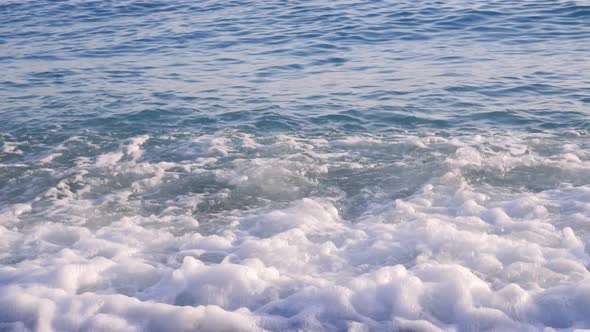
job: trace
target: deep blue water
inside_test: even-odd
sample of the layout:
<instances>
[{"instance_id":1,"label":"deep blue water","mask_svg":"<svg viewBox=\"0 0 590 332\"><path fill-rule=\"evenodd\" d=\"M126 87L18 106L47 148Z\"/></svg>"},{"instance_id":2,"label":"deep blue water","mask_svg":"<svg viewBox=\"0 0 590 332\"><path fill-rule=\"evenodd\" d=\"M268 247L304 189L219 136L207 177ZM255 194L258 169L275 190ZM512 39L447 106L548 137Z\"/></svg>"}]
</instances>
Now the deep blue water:
<instances>
[{"instance_id":1,"label":"deep blue water","mask_svg":"<svg viewBox=\"0 0 590 332\"><path fill-rule=\"evenodd\" d=\"M46 284L50 290L65 289L65 297L22 291L55 304L64 316L73 315L81 293L87 306L117 294L145 302L161 302L172 307L213 305L229 312L245 306L248 319L227 328L264 329L344 330L355 324L372 329L420 328L401 320L418 321L447 330L471 331L485 326L508 330L590 327L585 299L590 274L585 245L590 243L590 49L590 3L580 1L10 1L0 1L0 232L0 290L9 303L21 303L10 293L17 287ZM491 295L476 297L454 315L425 300L423 296L459 298L461 293L427 293L405 279L386 286L408 285L408 303L419 297L416 312L377 298L351 297L358 317L329 301L334 295L310 295L311 290L333 285L364 294L349 283L380 269L400 265L426 284L425 261L432 266L455 264L491 289ZM95 321L98 311L89 311L77 322L58 323L23 304L11 314L0 315L0 329L98 330L119 325ZM103 309L135 327L162 331L167 314L146 323L151 311L141 306L135 314ZM188 255L223 272L197 271L181 286L168 278ZM244 281L234 269L251 269L251 258L259 259L266 268L275 268L284 279ZM337 253L316 258L322 250L295 239L285 240L283 222L318 244L330 240ZM62 281L60 269L71 264L89 265L96 278ZM433 234L420 233L420 228L375 230L366 227L438 220ZM139 267L117 258L112 227L130 236L125 250ZM499 305L516 301L499 291L516 284L527 296L521 309ZM308 266L284 266L259 252L257 244L292 261L307 259ZM462 252L478 251L477 242L499 241L489 253L470 261ZM195 245L194 235L221 237L230 244ZM506 319L465 314L482 307L499 311ZM343 227L323 232L334 208ZM111 272L92 265L98 256L110 260ZM138 244L163 234L171 243ZM278 236L296 249L289 251L271 241ZM124 228L131 220L151 236ZM455 249L438 243L437 238L460 242ZM320 308L308 317L298 303ZM467 224L465 215L480 220L486 227ZM570 315L556 296L573 302ZM446 226L466 233L448 235ZM79 258L62 258L66 249ZM194 322L174 329L195 329ZM503 246L522 256L500 252ZM531 251L543 253L537 261ZM184 253L190 247L201 252Z\"/></svg>"},{"instance_id":2,"label":"deep blue water","mask_svg":"<svg viewBox=\"0 0 590 332\"><path fill-rule=\"evenodd\" d=\"M383 1L337 2L156 1L144 2L124 1L5 1L0 6L0 31L2 78L0 85L2 131L15 135L30 135L58 131L64 136L90 129L114 135L161 132L186 128L194 132L209 132L230 128L251 132L261 131L302 133L397 132L405 130L447 130L476 131L485 128L516 128L529 131L557 129L588 129L590 22L590 6L575 2L552 1L436 2Z\"/></svg>"}]
</instances>

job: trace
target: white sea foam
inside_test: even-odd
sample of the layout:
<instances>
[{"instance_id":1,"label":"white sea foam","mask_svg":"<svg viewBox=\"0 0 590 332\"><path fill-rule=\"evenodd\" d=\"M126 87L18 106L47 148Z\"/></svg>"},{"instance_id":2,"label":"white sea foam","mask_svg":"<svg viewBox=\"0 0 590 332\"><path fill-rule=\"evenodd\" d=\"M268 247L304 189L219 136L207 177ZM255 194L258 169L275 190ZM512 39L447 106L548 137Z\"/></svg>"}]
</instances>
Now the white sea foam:
<instances>
[{"instance_id":1,"label":"white sea foam","mask_svg":"<svg viewBox=\"0 0 590 332\"><path fill-rule=\"evenodd\" d=\"M18 148L18 144L14 142L4 141L2 144L2 153L9 154L23 154L23 151Z\"/></svg>"},{"instance_id":2,"label":"white sea foam","mask_svg":"<svg viewBox=\"0 0 590 332\"><path fill-rule=\"evenodd\" d=\"M578 182L590 168L587 156L576 144L564 145L515 136L503 139L422 137L409 138L383 137L367 140L307 140L295 137L254 137L235 132L218 136L198 137L183 141L166 140L170 160L157 160L145 146L152 143L147 136L136 137L95 157L78 159L77 170L68 173L52 170L58 178L53 186L29 202L6 205L0 212L0 329L12 331L95 331L344 330L477 331L481 330L534 331L548 327L571 330L590 326L590 258L586 250L590 236L590 186ZM356 180L356 186L377 177L398 179L390 167L402 173L429 166L434 170L426 182L402 196L379 182L370 190L382 192L361 206L361 214L347 214L347 203L358 209L355 193L343 187L348 178L374 172ZM505 178L518 182L523 166L529 173L552 178L544 187L528 190L505 186ZM365 151L368 141L375 153L405 152L391 157L391 165L376 164ZM204 168L201 158L210 158Z\"/></svg>"}]
</instances>

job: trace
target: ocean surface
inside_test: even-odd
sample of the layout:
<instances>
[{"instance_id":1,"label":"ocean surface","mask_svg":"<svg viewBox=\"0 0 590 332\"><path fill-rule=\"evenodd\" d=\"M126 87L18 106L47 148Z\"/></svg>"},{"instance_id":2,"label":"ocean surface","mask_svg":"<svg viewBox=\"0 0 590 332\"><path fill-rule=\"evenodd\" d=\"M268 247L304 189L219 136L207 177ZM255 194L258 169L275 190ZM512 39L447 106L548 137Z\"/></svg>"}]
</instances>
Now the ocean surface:
<instances>
[{"instance_id":1,"label":"ocean surface","mask_svg":"<svg viewBox=\"0 0 590 332\"><path fill-rule=\"evenodd\" d=\"M590 325L590 3L581 1L114 1L0 1L0 331L570 331Z\"/></svg>"}]
</instances>

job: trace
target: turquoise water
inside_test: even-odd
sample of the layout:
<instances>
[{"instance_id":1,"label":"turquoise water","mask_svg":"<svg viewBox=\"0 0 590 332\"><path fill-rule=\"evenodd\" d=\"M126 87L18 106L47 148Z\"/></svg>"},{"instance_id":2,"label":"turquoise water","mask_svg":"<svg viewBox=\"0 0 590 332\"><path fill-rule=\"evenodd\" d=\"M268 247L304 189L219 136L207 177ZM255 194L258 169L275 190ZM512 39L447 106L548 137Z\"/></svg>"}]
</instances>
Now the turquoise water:
<instances>
[{"instance_id":1,"label":"turquoise water","mask_svg":"<svg viewBox=\"0 0 590 332\"><path fill-rule=\"evenodd\" d=\"M150 1L2 1L0 5L0 304L0 330L88 331L117 330L412 330L528 330L590 328L590 258L585 248L590 239L590 5L572 1L332 1Z\"/></svg>"}]
</instances>

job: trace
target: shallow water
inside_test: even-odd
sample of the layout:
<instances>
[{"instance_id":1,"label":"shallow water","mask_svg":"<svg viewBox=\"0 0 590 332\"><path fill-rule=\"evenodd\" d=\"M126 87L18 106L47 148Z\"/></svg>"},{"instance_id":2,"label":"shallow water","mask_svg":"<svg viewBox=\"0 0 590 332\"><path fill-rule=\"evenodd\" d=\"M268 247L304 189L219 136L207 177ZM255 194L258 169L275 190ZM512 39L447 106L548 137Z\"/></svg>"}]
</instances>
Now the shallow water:
<instances>
[{"instance_id":1,"label":"shallow water","mask_svg":"<svg viewBox=\"0 0 590 332\"><path fill-rule=\"evenodd\" d=\"M221 330L432 331L529 330L590 328L590 258L585 247L590 239L590 4L570 1L434 1L368 2L128 1L2 1L0 9L0 330L12 331L217 331Z\"/></svg>"}]
</instances>

